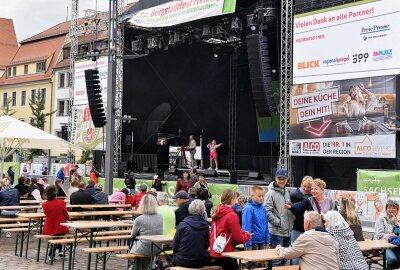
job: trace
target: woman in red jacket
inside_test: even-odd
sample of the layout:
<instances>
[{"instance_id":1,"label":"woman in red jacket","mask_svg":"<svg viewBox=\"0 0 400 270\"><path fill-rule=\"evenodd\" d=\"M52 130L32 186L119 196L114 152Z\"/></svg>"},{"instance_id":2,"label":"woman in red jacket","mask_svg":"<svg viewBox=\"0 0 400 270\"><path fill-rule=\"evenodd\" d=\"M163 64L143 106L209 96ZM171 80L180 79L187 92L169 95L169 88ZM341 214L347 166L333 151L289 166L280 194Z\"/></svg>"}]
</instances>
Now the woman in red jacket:
<instances>
[{"instance_id":1,"label":"woman in red jacket","mask_svg":"<svg viewBox=\"0 0 400 270\"><path fill-rule=\"evenodd\" d=\"M57 195L57 187L54 185L48 185L44 191L44 197L48 200L42 204L43 211L46 217L43 229L43 235L63 235L69 232L67 227L59 225L61 223L65 223L69 218L65 202L63 200L55 199ZM63 254L61 250L62 246L60 245L52 245L49 252L48 256L50 261L54 260L55 250L58 249L59 251L59 256L63 258Z\"/></svg>"},{"instance_id":2,"label":"woman in red jacket","mask_svg":"<svg viewBox=\"0 0 400 270\"><path fill-rule=\"evenodd\" d=\"M250 233L241 230L238 217L233 208L237 200L236 192L231 190L225 190L221 197L221 202L213 212L210 236L210 254L214 259L216 265L222 267L222 270L234 270L238 269L237 259L231 258L227 258L222 255L223 252L230 252L234 251L234 242L243 243L249 241L251 237ZM224 249L221 253L216 253L213 249L215 238L222 234L226 235L227 243Z\"/></svg>"}]
</instances>

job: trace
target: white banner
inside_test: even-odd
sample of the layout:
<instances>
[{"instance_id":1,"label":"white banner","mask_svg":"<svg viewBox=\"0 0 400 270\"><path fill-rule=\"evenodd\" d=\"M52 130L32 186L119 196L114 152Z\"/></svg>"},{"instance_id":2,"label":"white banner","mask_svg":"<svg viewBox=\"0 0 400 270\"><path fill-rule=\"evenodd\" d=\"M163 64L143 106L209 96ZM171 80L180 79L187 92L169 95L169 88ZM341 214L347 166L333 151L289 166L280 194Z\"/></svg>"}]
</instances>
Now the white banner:
<instances>
[{"instance_id":1,"label":"white banner","mask_svg":"<svg viewBox=\"0 0 400 270\"><path fill-rule=\"evenodd\" d=\"M97 68L99 71L100 80L100 84L102 89L102 97L104 104L107 99L107 90L108 68L108 61L107 57L101 57L95 62L88 60L77 62L75 64L75 69L74 92L74 106L84 105L88 104L86 88L85 74L85 70L89 69L93 69Z\"/></svg>"},{"instance_id":2,"label":"white banner","mask_svg":"<svg viewBox=\"0 0 400 270\"><path fill-rule=\"evenodd\" d=\"M132 17L129 22L134 25L147 28L158 27L166 27L206 18L235 12L236 0L179 0L177 1L172 1L147 9L141 10Z\"/></svg>"},{"instance_id":3,"label":"white banner","mask_svg":"<svg viewBox=\"0 0 400 270\"><path fill-rule=\"evenodd\" d=\"M294 22L293 53L293 84L339 80L365 77L400 74L400 25L399 21L400 11L400 5L398 0L382 0L380 1L361 1L338 7L337 9L315 14L307 15L301 14L295 17Z\"/></svg>"},{"instance_id":4,"label":"white banner","mask_svg":"<svg viewBox=\"0 0 400 270\"><path fill-rule=\"evenodd\" d=\"M385 158L395 158L395 134L389 134L387 135L380 135L368 136L370 135L347 137L325 138L302 140L290 140L290 155L297 156L324 156L347 157L362 157Z\"/></svg>"}]
</instances>

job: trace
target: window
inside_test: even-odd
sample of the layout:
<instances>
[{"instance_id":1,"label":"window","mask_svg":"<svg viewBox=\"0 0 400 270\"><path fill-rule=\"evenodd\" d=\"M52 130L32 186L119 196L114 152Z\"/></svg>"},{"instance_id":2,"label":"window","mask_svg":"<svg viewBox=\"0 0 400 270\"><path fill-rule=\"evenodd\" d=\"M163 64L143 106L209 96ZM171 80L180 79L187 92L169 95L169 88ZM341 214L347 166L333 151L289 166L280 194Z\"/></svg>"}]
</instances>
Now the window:
<instances>
[{"instance_id":1,"label":"window","mask_svg":"<svg viewBox=\"0 0 400 270\"><path fill-rule=\"evenodd\" d=\"M26 104L26 92L24 89L21 94L21 106L25 106Z\"/></svg>"},{"instance_id":2,"label":"window","mask_svg":"<svg viewBox=\"0 0 400 270\"><path fill-rule=\"evenodd\" d=\"M24 65L24 74L28 74L28 65Z\"/></svg>"},{"instance_id":3,"label":"window","mask_svg":"<svg viewBox=\"0 0 400 270\"><path fill-rule=\"evenodd\" d=\"M63 55L64 59L69 59L70 57L70 48L64 48L63 51Z\"/></svg>"},{"instance_id":4,"label":"window","mask_svg":"<svg viewBox=\"0 0 400 270\"><path fill-rule=\"evenodd\" d=\"M40 62L36 64L36 72L45 72L46 66L46 62Z\"/></svg>"},{"instance_id":5,"label":"window","mask_svg":"<svg viewBox=\"0 0 400 270\"><path fill-rule=\"evenodd\" d=\"M16 67L13 67L13 76L16 76Z\"/></svg>"},{"instance_id":6,"label":"window","mask_svg":"<svg viewBox=\"0 0 400 270\"><path fill-rule=\"evenodd\" d=\"M65 86L65 73L59 73L58 80L58 88L64 88Z\"/></svg>"},{"instance_id":7,"label":"window","mask_svg":"<svg viewBox=\"0 0 400 270\"><path fill-rule=\"evenodd\" d=\"M16 97L16 92L12 92L12 106L16 106L16 101L17 95Z\"/></svg>"},{"instance_id":8,"label":"window","mask_svg":"<svg viewBox=\"0 0 400 270\"><path fill-rule=\"evenodd\" d=\"M34 89L32 90L31 91L31 101L29 102L34 103L35 103L36 97L36 90Z\"/></svg>"},{"instance_id":9,"label":"window","mask_svg":"<svg viewBox=\"0 0 400 270\"><path fill-rule=\"evenodd\" d=\"M11 77L11 67L7 68L7 76L10 77Z\"/></svg>"},{"instance_id":10,"label":"window","mask_svg":"<svg viewBox=\"0 0 400 270\"><path fill-rule=\"evenodd\" d=\"M60 138L62 138L62 131L56 131L56 136Z\"/></svg>"},{"instance_id":11,"label":"window","mask_svg":"<svg viewBox=\"0 0 400 270\"><path fill-rule=\"evenodd\" d=\"M7 93L3 93L3 107L6 107L8 103L7 97Z\"/></svg>"},{"instance_id":12,"label":"window","mask_svg":"<svg viewBox=\"0 0 400 270\"><path fill-rule=\"evenodd\" d=\"M59 100L58 102L58 106L57 110L58 112L58 116L65 116L65 100Z\"/></svg>"},{"instance_id":13,"label":"window","mask_svg":"<svg viewBox=\"0 0 400 270\"><path fill-rule=\"evenodd\" d=\"M46 101L46 88L42 88L40 94L41 101L44 102Z\"/></svg>"}]
</instances>

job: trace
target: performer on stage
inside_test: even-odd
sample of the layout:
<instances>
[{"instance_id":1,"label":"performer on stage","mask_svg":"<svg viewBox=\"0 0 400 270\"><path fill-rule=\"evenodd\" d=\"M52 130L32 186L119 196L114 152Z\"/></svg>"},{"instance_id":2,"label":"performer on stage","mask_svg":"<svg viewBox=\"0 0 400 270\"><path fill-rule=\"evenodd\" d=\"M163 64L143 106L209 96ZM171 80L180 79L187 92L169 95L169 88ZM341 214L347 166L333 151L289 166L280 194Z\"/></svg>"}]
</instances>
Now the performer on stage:
<instances>
[{"instance_id":1,"label":"performer on stage","mask_svg":"<svg viewBox=\"0 0 400 270\"><path fill-rule=\"evenodd\" d=\"M191 167L193 168L197 168L197 164L195 159L196 147L196 142L193 136L194 135L190 135L189 140L190 138L188 149L190 151Z\"/></svg>"},{"instance_id":2,"label":"performer on stage","mask_svg":"<svg viewBox=\"0 0 400 270\"><path fill-rule=\"evenodd\" d=\"M207 146L208 149L209 147L210 155L210 165L209 169L212 169L213 165L212 162L214 159L215 165L215 170L218 170L217 150L216 149L223 145L222 143L218 144L217 144L216 140L212 140Z\"/></svg>"}]
</instances>

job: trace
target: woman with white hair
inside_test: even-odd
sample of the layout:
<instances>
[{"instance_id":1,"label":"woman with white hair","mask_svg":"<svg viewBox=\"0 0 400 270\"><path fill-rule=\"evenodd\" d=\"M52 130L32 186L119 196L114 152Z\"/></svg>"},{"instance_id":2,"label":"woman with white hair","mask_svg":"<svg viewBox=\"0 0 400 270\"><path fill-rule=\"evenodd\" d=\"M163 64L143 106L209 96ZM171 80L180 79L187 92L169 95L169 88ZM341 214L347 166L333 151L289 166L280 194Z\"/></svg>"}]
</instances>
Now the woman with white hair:
<instances>
[{"instance_id":1,"label":"woman with white hair","mask_svg":"<svg viewBox=\"0 0 400 270\"><path fill-rule=\"evenodd\" d=\"M176 265L178 266L190 268L200 268L206 265L209 259L209 255L208 251L209 245L209 224L203 217L206 210L203 201L195 198L190 204L188 209L190 216L186 217L178 226L176 232L172 245L174 253L174 260Z\"/></svg>"},{"instance_id":2,"label":"woman with white hair","mask_svg":"<svg viewBox=\"0 0 400 270\"><path fill-rule=\"evenodd\" d=\"M130 250L130 253L138 254L151 255L151 242L143 240L137 239L136 240L136 236L151 235L159 235L163 234L163 219L161 215L157 213L157 205L156 198L152 195L146 194L140 202L139 210L142 214L141 216L137 217L134 221L131 234L132 238L132 246ZM148 268L150 263L150 259L149 258L145 259L137 260L135 262L136 264L134 269L139 270L143 270ZM158 255L159 252L156 247L153 251L154 252L153 256Z\"/></svg>"},{"instance_id":3,"label":"woman with white hair","mask_svg":"<svg viewBox=\"0 0 400 270\"><path fill-rule=\"evenodd\" d=\"M369 269L367 264L361 251L354 237L354 234L349 225L344 219L339 212L335 211L329 211L323 215L324 225L328 232L332 234L339 245L340 270L365 270Z\"/></svg>"}]
</instances>

